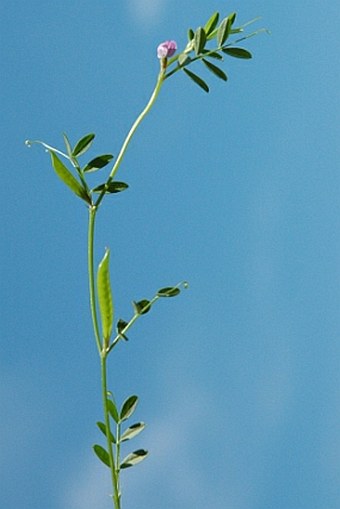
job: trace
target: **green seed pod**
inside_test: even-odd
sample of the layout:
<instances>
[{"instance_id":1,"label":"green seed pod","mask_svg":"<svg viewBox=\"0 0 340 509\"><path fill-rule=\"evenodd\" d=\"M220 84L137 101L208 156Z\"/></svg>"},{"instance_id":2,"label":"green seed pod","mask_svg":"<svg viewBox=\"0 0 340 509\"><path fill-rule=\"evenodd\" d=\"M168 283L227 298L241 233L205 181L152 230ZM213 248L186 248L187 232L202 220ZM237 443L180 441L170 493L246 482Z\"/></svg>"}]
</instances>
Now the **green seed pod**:
<instances>
[{"instance_id":1,"label":"green seed pod","mask_svg":"<svg viewBox=\"0 0 340 509\"><path fill-rule=\"evenodd\" d=\"M109 343L112 331L113 321L114 316L113 303L110 281L109 264L109 260L110 252L107 248L104 256L98 267L97 278L97 287L99 308L101 317L102 329L104 344L107 347Z\"/></svg>"}]
</instances>

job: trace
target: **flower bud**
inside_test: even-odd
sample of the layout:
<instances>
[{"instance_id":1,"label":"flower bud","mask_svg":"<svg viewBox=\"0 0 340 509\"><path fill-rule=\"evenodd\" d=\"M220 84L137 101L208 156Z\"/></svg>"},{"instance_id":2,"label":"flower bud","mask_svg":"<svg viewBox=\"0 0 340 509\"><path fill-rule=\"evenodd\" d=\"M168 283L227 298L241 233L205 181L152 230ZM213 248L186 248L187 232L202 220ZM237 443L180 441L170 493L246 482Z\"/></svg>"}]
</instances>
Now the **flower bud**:
<instances>
[{"instance_id":1,"label":"flower bud","mask_svg":"<svg viewBox=\"0 0 340 509\"><path fill-rule=\"evenodd\" d=\"M173 56L177 49L177 45L176 41L170 40L162 43L158 46L157 51L157 55L159 59L167 58Z\"/></svg>"}]
</instances>

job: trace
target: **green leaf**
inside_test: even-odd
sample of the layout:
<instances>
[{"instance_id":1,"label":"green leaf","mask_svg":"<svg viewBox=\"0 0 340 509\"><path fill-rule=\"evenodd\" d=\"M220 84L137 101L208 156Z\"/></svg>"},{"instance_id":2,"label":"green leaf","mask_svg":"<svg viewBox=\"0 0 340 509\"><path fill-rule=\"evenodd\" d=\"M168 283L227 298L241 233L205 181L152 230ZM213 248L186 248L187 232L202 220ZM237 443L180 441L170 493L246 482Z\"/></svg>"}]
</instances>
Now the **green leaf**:
<instances>
[{"instance_id":1,"label":"green leaf","mask_svg":"<svg viewBox=\"0 0 340 509\"><path fill-rule=\"evenodd\" d=\"M87 135L86 135L77 142L72 152L72 156L75 157L79 156L86 152L90 147L95 137L95 134L91 133Z\"/></svg>"},{"instance_id":2,"label":"green leaf","mask_svg":"<svg viewBox=\"0 0 340 509\"><path fill-rule=\"evenodd\" d=\"M181 67L182 66L189 64L191 60L190 56L186 53L181 53L178 57L178 63Z\"/></svg>"},{"instance_id":3,"label":"green leaf","mask_svg":"<svg viewBox=\"0 0 340 509\"><path fill-rule=\"evenodd\" d=\"M210 18L207 22L204 28L205 31L207 36L208 36L213 32L217 25L219 18L219 13L217 12L215 12Z\"/></svg>"},{"instance_id":4,"label":"green leaf","mask_svg":"<svg viewBox=\"0 0 340 509\"><path fill-rule=\"evenodd\" d=\"M208 50L204 49L202 53L207 56L205 57L208 58L212 58L220 60L223 60L223 56L216 52L215 52Z\"/></svg>"},{"instance_id":5,"label":"green leaf","mask_svg":"<svg viewBox=\"0 0 340 509\"><path fill-rule=\"evenodd\" d=\"M167 287L160 289L157 293L157 295L160 297L172 297L176 296L180 293L180 289L177 287Z\"/></svg>"},{"instance_id":6,"label":"green leaf","mask_svg":"<svg viewBox=\"0 0 340 509\"><path fill-rule=\"evenodd\" d=\"M125 340L128 341L128 339L126 335L124 334L122 334L122 332L128 324L129 323L121 319L119 319L117 323L117 331L120 336Z\"/></svg>"},{"instance_id":7,"label":"green leaf","mask_svg":"<svg viewBox=\"0 0 340 509\"><path fill-rule=\"evenodd\" d=\"M124 469L125 468L131 467L139 463L143 460L144 460L148 453L148 452L142 449L139 449L130 454L126 457L125 457L120 466L120 468Z\"/></svg>"},{"instance_id":8,"label":"green leaf","mask_svg":"<svg viewBox=\"0 0 340 509\"><path fill-rule=\"evenodd\" d=\"M98 458L107 466L110 468L111 467L110 462L110 460L108 452L101 446L97 444L93 446L93 449Z\"/></svg>"},{"instance_id":9,"label":"green leaf","mask_svg":"<svg viewBox=\"0 0 340 509\"><path fill-rule=\"evenodd\" d=\"M244 32L244 29L241 27L233 29L230 29L229 35L230 33L230 35L237 34ZM249 38L249 36L242 38L243 41L245 38Z\"/></svg>"},{"instance_id":10,"label":"green leaf","mask_svg":"<svg viewBox=\"0 0 340 509\"><path fill-rule=\"evenodd\" d=\"M104 256L98 267L97 278L97 285L98 301L101 318L103 338L106 345L108 344L112 331L114 313L113 308L112 295L110 282L109 265L109 261L110 253L109 249L106 249Z\"/></svg>"},{"instance_id":11,"label":"green leaf","mask_svg":"<svg viewBox=\"0 0 340 509\"><path fill-rule=\"evenodd\" d=\"M200 27L195 31L194 38L194 48L196 55L200 54L204 48L206 41L206 35L205 30L201 27Z\"/></svg>"},{"instance_id":12,"label":"green leaf","mask_svg":"<svg viewBox=\"0 0 340 509\"><path fill-rule=\"evenodd\" d=\"M66 147L67 153L70 158L72 158L72 148L68 138L66 134L67 133L63 133L64 142Z\"/></svg>"},{"instance_id":13,"label":"green leaf","mask_svg":"<svg viewBox=\"0 0 340 509\"><path fill-rule=\"evenodd\" d=\"M227 81L227 75L219 68L210 62L204 59L202 59L207 68L214 74L218 77L224 81Z\"/></svg>"},{"instance_id":14,"label":"green leaf","mask_svg":"<svg viewBox=\"0 0 340 509\"><path fill-rule=\"evenodd\" d=\"M106 436L107 436L106 431L106 425L102 422L99 421L96 423L101 432ZM110 431L110 438L111 442L115 444L116 442L114 435Z\"/></svg>"},{"instance_id":15,"label":"green leaf","mask_svg":"<svg viewBox=\"0 0 340 509\"><path fill-rule=\"evenodd\" d=\"M188 40L189 42L193 40L194 36L194 32L190 27L188 30Z\"/></svg>"},{"instance_id":16,"label":"green leaf","mask_svg":"<svg viewBox=\"0 0 340 509\"><path fill-rule=\"evenodd\" d=\"M231 19L229 15L228 17L223 20L220 25L217 32L217 42L219 47L220 47L225 43L228 38L230 32L231 24Z\"/></svg>"},{"instance_id":17,"label":"green leaf","mask_svg":"<svg viewBox=\"0 0 340 509\"><path fill-rule=\"evenodd\" d=\"M229 14L228 18L230 21L231 27L234 24L237 14L236 12L231 12L233 13Z\"/></svg>"},{"instance_id":18,"label":"green leaf","mask_svg":"<svg viewBox=\"0 0 340 509\"><path fill-rule=\"evenodd\" d=\"M117 408L115 404L111 399L107 398L107 404L108 410L111 416L116 423L120 422L119 421L119 413Z\"/></svg>"},{"instance_id":19,"label":"green leaf","mask_svg":"<svg viewBox=\"0 0 340 509\"><path fill-rule=\"evenodd\" d=\"M86 191L78 181L72 174L58 157L51 149L49 152L51 157L52 165L59 178L78 196L84 200L89 204L91 204L91 199Z\"/></svg>"},{"instance_id":20,"label":"green leaf","mask_svg":"<svg viewBox=\"0 0 340 509\"><path fill-rule=\"evenodd\" d=\"M129 440L133 438L139 434L145 427L145 425L142 421L131 426L122 434L121 438L121 442Z\"/></svg>"},{"instance_id":21,"label":"green leaf","mask_svg":"<svg viewBox=\"0 0 340 509\"><path fill-rule=\"evenodd\" d=\"M106 188L105 193L110 194L117 193L121 192L125 190L129 187L127 183L122 182L114 181L107 184L102 184L93 189L93 192L97 193L101 193Z\"/></svg>"},{"instance_id":22,"label":"green leaf","mask_svg":"<svg viewBox=\"0 0 340 509\"><path fill-rule=\"evenodd\" d=\"M105 154L92 159L86 166L85 165L84 172L91 172L95 171L104 167L112 160L114 156L110 154Z\"/></svg>"},{"instance_id":23,"label":"green leaf","mask_svg":"<svg viewBox=\"0 0 340 509\"><path fill-rule=\"evenodd\" d=\"M136 302L137 301L133 301L133 304L136 314L142 315L145 314L150 311L151 307L150 301L146 299L141 299L143 300Z\"/></svg>"},{"instance_id":24,"label":"green leaf","mask_svg":"<svg viewBox=\"0 0 340 509\"><path fill-rule=\"evenodd\" d=\"M208 93L209 92L209 88L208 86L203 79L198 76L192 72L187 69L183 68L183 71L199 86L205 91Z\"/></svg>"},{"instance_id":25,"label":"green leaf","mask_svg":"<svg viewBox=\"0 0 340 509\"><path fill-rule=\"evenodd\" d=\"M252 54L247 50L242 48L232 47L224 47L226 48L222 48L222 51L230 56L237 58L246 59L250 59L252 58Z\"/></svg>"},{"instance_id":26,"label":"green leaf","mask_svg":"<svg viewBox=\"0 0 340 509\"><path fill-rule=\"evenodd\" d=\"M138 403L138 398L136 395L132 395L123 403L120 414L120 421L122 421L126 420L132 415L135 410Z\"/></svg>"}]
</instances>

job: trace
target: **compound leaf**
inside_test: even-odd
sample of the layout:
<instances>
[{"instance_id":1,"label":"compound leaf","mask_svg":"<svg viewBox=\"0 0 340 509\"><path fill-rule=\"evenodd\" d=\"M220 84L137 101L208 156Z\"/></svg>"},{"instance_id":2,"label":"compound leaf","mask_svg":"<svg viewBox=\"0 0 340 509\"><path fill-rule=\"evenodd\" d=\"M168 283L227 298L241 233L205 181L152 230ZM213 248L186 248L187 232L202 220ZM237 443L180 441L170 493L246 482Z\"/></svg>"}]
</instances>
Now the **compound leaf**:
<instances>
[{"instance_id":1,"label":"compound leaf","mask_svg":"<svg viewBox=\"0 0 340 509\"><path fill-rule=\"evenodd\" d=\"M102 184L93 189L93 192L97 193L101 193L105 188L105 193L110 194L118 193L123 191L127 189L129 187L128 184L124 183L124 182L113 181L108 184Z\"/></svg>"},{"instance_id":2,"label":"compound leaf","mask_svg":"<svg viewBox=\"0 0 340 509\"><path fill-rule=\"evenodd\" d=\"M120 421L122 421L126 420L132 415L135 410L138 403L138 398L136 395L132 395L123 403L120 414Z\"/></svg>"},{"instance_id":3,"label":"compound leaf","mask_svg":"<svg viewBox=\"0 0 340 509\"><path fill-rule=\"evenodd\" d=\"M189 42L193 40L195 32L194 34L194 32L190 27L188 30L187 37L188 35L188 40Z\"/></svg>"},{"instance_id":4,"label":"compound leaf","mask_svg":"<svg viewBox=\"0 0 340 509\"><path fill-rule=\"evenodd\" d=\"M190 56L189 55L185 53L181 53L178 57L178 64L181 66L188 65L191 60Z\"/></svg>"},{"instance_id":5,"label":"compound leaf","mask_svg":"<svg viewBox=\"0 0 340 509\"><path fill-rule=\"evenodd\" d=\"M50 149L49 152L51 157L52 165L59 178L78 196L90 204L91 200L87 192L83 187L67 168L54 152Z\"/></svg>"},{"instance_id":6,"label":"compound leaf","mask_svg":"<svg viewBox=\"0 0 340 509\"><path fill-rule=\"evenodd\" d=\"M202 59L207 68L215 75L219 78L223 80L223 81L227 81L227 75L221 69L210 62L204 59Z\"/></svg>"},{"instance_id":7,"label":"compound leaf","mask_svg":"<svg viewBox=\"0 0 340 509\"><path fill-rule=\"evenodd\" d=\"M214 12L207 22L204 28L205 31L207 36L208 36L213 32L217 25L219 18L219 14L218 12Z\"/></svg>"},{"instance_id":8,"label":"compound leaf","mask_svg":"<svg viewBox=\"0 0 340 509\"><path fill-rule=\"evenodd\" d=\"M93 159L85 166L84 171L85 172L91 172L95 171L104 167L113 159L113 155L111 154L105 154L103 155L97 156L97 157Z\"/></svg>"},{"instance_id":9,"label":"compound leaf","mask_svg":"<svg viewBox=\"0 0 340 509\"><path fill-rule=\"evenodd\" d=\"M194 48L196 55L200 54L204 48L206 41L206 35L205 30L201 27L200 27L195 31L194 38Z\"/></svg>"},{"instance_id":10,"label":"compound leaf","mask_svg":"<svg viewBox=\"0 0 340 509\"><path fill-rule=\"evenodd\" d=\"M122 462L120 466L121 469L131 467L139 463L143 460L144 460L148 453L146 450L140 449L139 449L128 455Z\"/></svg>"},{"instance_id":11,"label":"compound leaf","mask_svg":"<svg viewBox=\"0 0 340 509\"><path fill-rule=\"evenodd\" d=\"M221 49L226 54L233 57L237 58L246 59L250 59L252 58L252 54L247 50L242 48L232 47L226 47Z\"/></svg>"},{"instance_id":12,"label":"compound leaf","mask_svg":"<svg viewBox=\"0 0 340 509\"><path fill-rule=\"evenodd\" d=\"M133 301L133 305L136 313L140 315L145 314L150 311L151 307L151 305L150 301L146 299L141 299L143 300L136 302L137 301Z\"/></svg>"},{"instance_id":13,"label":"compound leaf","mask_svg":"<svg viewBox=\"0 0 340 509\"><path fill-rule=\"evenodd\" d=\"M117 331L120 336L126 341L128 341L128 337L123 333L122 332L126 327L128 324L129 323L121 319L119 319L117 323Z\"/></svg>"},{"instance_id":14,"label":"compound leaf","mask_svg":"<svg viewBox=\"0 0 340 509\"><path fill-rule=\"evenodd\" d=\"M205 49L202 53L207 56L205 57L208 58L212 58L220 60L223 60L223 56L216 52L215 52L208 50Z\"/></svg>"},{"instance_id":15,"label":"compound leaf","mask_svg":"<svg viewBox=\"0 0 340 509\"><path fill-rule=\"evenodd\" d=\"M217 38L218 46L220 47L224 44L228 37L229 33L230 23L228 19L227 18L223 20L218 30L217 34Z\"/></svg>"},{"instance_id":16,"label":"compound leaf","mask_svg":"<svg viewBox=\"0 0 340 509\"><path fill-rule=\"evenodd\" d=\"M107 436L106 425L102 422L99 421L96 423L101 432L106 436ZM111 442L115 444L116 442L114 435L110 431L110 438Z\"/></svg>"},{"instance_id":17,"label":"compound leaf","mask_svg":"<svg viewBox=\"0 0 340 509\"><path fill-rule=\"evenodd\" d=\"M67 133L63 133L64 142L66 147L67 153L70 158L72 158L72 148L69 140L66 134Z\"/></svg>"},{"instance_id":18,"label":"compound leaf","mask_svg":"<svg viewBox=\"0 0 340 509\"><path fill-rule=\"evenodd\" d=\"M115 404L111 399L107 398L107 407L110 414L114 421L117 423L119 422L119 413L117 408Z\"/></svg>"},{"instance_id":19,"label":"compound leaf","mask_svg":"<svg viewBox=\"0 0 340 509\"><path fill-rule=\"evenodd\" d=\"M122 442L125 441L129 440L133 438L139 434L145 428L145 424L142 422L140 422L133 425L126 429L126 431L122 434L121 439Z\"/></svg>"},{"instance_id":20,"label":"compound leaf","mask_svg":"<svg viewBox=\"0 0 340 509\"><path fill-rule=\"evenodd\" d=\"M95 137L95 133L90 133L81 138L76 144L72 152L72 157L77 157L85 153L90 147Z\"/></svg>"},{"instance_id":21,"label":"compound leaf","mask_svg":"<svg viewBox=\"0 0 340 509\"><path fill-rule=\"evenodd\" d=\"M93 446L93 449L98 458L107 466L110 468L110 460L108 452L101 446L97 444Z\"/></svg>"},{"instance_id":22,"label":"compound leaf","mask_svg":"<svg viewBox=\"0 0 340 509\"><path fill-rule=\"evenodd\" d=\"M180 289L177 287L167 287L160 289L157 293L157 295L160 297L172 297L176 296L180 293Z\"/></svg>"},{"instance_id":23,"label":"compound leaf","mask_svg":"<svg viewBox=\"0 0 340 509\"><path fill-rule=\"evenodd\" d=\"M201 78L192 72L185 68L183 68L183 71L199 86L206 92L208 93L209 92L209 88L205 81Z\"/></svg>"}]
</instances>

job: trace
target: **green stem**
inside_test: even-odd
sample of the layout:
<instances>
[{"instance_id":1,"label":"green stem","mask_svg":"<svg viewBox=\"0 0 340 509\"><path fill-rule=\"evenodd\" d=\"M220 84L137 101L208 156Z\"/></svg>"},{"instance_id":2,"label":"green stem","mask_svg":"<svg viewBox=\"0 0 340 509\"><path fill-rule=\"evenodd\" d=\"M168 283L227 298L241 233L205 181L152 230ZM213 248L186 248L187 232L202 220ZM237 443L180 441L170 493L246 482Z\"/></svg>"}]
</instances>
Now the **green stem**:
<instances>
[{"instance_id":1,"label":"green stem","mask_svg":"<svg viewBox=\"0 0 340 509\"><path fill-rule=\"evenodd\" d=\"M140 124L151 109L157 98L165 78L165 69L161 69L157 81L155 88L147 104L143 110L139 115L133 124L122 146L118 156L106 183L106 187L112 181L119 168L125 154L128 146L135 132ZM98 207L102 200L105 194L105 188L99 196L95 205Z\"/></svg>"},{"instance_id":2,"label":"green stem","mask_svg":"<svg viewBox=\"0 0 340 509\"><path fill-rule=\"evenodd\" d=\"M121 509L120 500L119 475L119 458L117 454L117 464L115 461L112 443L110 439L111 434L110 425L110 417L107 402L108 393L107 382L107 367L106 363L107 355L104 351L101 356L101 370L102 390L102 394L104 414L104 420L106 429L107 447L108 452L110 461L111 479L113 490L113 496L112 494L115 509Z\"/></svg>"},{"instance_id":3,"label":"green stem","mask_svg":"<svg viewBox=\"0 0 340 509\"><path fill-rule=\"evenodd\" d=\"M121 462L120 457L121 437L121 424L120 420L119 420L116 426L116 467L117 485L117 489L120 494L120 481L119 477L120 473L120 464Z\"/></svg>"},{"instance_id":4,"label":"green stem","mask_svg":"<svg viewBox=\"0 0 340 509\"><path fill-rule=\"evenodd\" d=\"M85 179L84 174L76 158L72 158L70 159L72 164L76 170L83 186L89 196L91 196L91 193L87 183Z\"/></svg>"},{"instance_id":5,"label":"green stem","mask_svg":"<svg viewBox=\"0 0 340 509\"><path fill-rule=\"evenodd\" d=\"M120 484L119 480L120 472L120 422L117 426L117 433L116 456L114 458L113 449L113 445L110 439L111 434L110 425L110 417L108 407L107 366L107 356L113 346L108 350L101 340L97 312L97 296L95 286L94 251L94 238L96 213L101 202L105 195L106 188L102 192L99 196L95 204L90 205L89 210L88 237L88 271L89 283L90 305L95 339L100 357L101 367L101 379L104 419L106 431L107 447L110 463L111 479L113 490L113 501L115 509L121 509L120 496ZM119 168L129 144L135 132L142 121L149 112L156 100L165 78L165 68L161 67L155 88L147 104L133 124L122 146L116 161L106 182L106 186L110 184ZM134 317L129 324L128 329L138 317ZM80 177L82 177L81 169L76 167ZM117 341L120 336L117 336Z\"/></svg>"},{"instance_id":6,"label":"green stem","mask_svg":"<svg viewBox=\"0 0 340 509\"><path fill-rule=\"evenodd\" d=\"M89 283L90 303L93 326L95 338L101 362L101 379L104 419L106 430L107 444L107 448L110 460L110 466L113 491L113 500L115 509L120 509L119 474L119 470L116 470L116 466L113 453L112 443L110 439L111 434L110 425L110 419L107 402L108 391L107 384L107 366L106 364L107 354L102 347L99 329L96 302L95 280L94 267L94 237L95 221L97 209L94 205L89 208L88 246L88 265Z\"/></svg>"},{"instance_id":7,"label":"green stem","mask_svg":"<svg viewBox=\"0 0 340 509\"><path fill-rule=\"evenodd\" d=\"M125 326L116 336L110 345L107 349L106 353L109 354L111 351L121 339L124 339L124 335L141 316L143 316L143 312L152 307L161 297L157 293L148 303L145 307L140 310L139 313L135 313L128 323ZM177 284L174 288L179 288L182 287L187 289L188 285L187 281L182 281Z\"/></svg>"},{"instance_id":8,"label":"green stem","mask_svg":"<svg viewBox=\"0 0 340 509\"><path fill-rule=\"evenodd\" d=\"M90 306L93 326L94 334L99 354L101 354L102 347L100 337L98 321L96 302L95 280L94 261L94 237L95 221L97 209L96 206L90 206L89 209L88 237L88 268L89 286Z\"/></svg>"},{"instance_id":9,"label":"green stem","mask_svg":"<svg viewBox=\"0 0 340 509\"><path fill-rule=\"evenodd\" d=\"M139 318L143 315L143 311L154 304L160 297L156 295L148 304L146 307L142 309L140 313L135 313L134 315L126 325L121 331L121 332L117 334L115 338L112 342L107 350L107 354L111 352L111 351L116 345L124 336L124 335L136 321Z\"/></svg>"}]
</instances>

